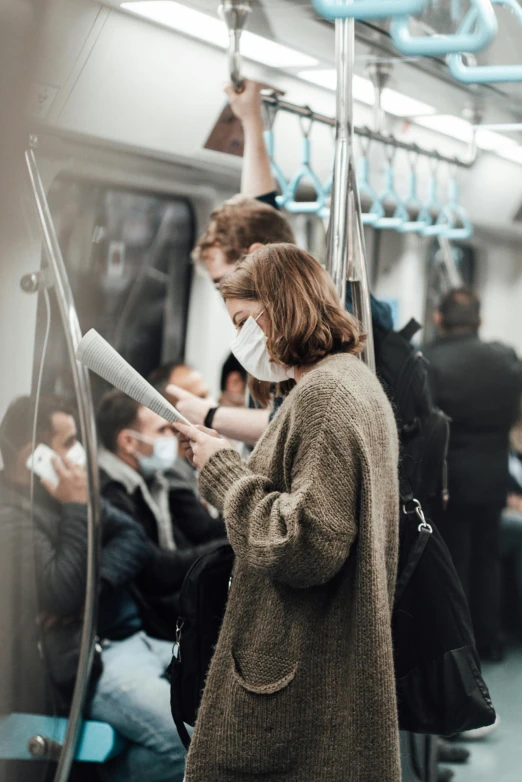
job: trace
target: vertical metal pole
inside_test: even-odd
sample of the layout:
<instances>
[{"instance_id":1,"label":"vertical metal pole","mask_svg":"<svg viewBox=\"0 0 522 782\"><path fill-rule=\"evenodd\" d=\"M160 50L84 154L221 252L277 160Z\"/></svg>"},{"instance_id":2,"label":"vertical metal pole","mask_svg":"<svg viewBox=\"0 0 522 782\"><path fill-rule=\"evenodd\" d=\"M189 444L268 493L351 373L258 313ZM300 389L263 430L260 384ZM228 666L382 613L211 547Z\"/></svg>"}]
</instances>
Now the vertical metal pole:
<instances>
[{"instance_id":1,"label":"vertical metal pole","mask_svg":"<svg viewBox=\"0 0 522 782\"><path fill-rule=\"evenodd\" d=\"M78 668L66 733L61 751L54 782L67 782L73 761L86 698L95 644L99 575L100 522L99 509L99 489L94 412L87 369L81 366L76 360L76 350L82 336L64 262L41 178L38 169L34 152L31 147L25 155L28 174L38 214L44 248L47 256L59 307L72 370L78 407L80 431L87 455L88 501L88 537L86 594ZM36 145L36 140L32 137L32 147Z\"/></svg>"},{"instance_id":2,"label":"vertical metal pole","mask_svg":"<svg viewBox=\"0 0 522 782\"><path fill-rule=\"evenodd\" d=\"M361 357L370 368L375 372L375 363L370 301L365 254L365 246L360 204L356 179L353 151L353 95L352 88L355 42L355 23L353 19L337 19L335 23L337 83L336 103L335 154L330 223L328 237L326 267L333 280L343 305L346 297L346 279L351 283L354 315L358 319L367 338L366 347Z\"/></svg>"}]
</instances>

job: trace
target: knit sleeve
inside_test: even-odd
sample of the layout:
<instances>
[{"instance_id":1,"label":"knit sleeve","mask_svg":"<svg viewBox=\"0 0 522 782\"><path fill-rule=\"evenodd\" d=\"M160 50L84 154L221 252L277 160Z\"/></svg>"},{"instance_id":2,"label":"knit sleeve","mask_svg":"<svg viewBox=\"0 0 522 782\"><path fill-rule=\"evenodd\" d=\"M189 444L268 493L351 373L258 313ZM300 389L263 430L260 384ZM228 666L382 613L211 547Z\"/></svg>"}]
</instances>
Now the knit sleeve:
<instances>
[{"instance_id":1,"label":"knit sleeve","mask_svg":"<svg viewBox=\"0 0 522 782\"><path fill-rule=\"evenodd\" d=\"M357 509L359 498L359 453L355 437L349 438L349 427L335 425L339 406L332 399L327 412L306 410L306 405L295 418L294 430L289 439L294 441L291 459L281 465L281 470L288 469L290 491L279 492L268 478L253 471L232 450L220 451L211 458L202 471L200 481L202 493L212 504L223 508L229 539L236 555L253 568L264 572L270 577L295 587L308 587L325 583L334 577L346 560L357 533ZM282 463L286 457L282 451Z\"/></svg>"}]
</instances>

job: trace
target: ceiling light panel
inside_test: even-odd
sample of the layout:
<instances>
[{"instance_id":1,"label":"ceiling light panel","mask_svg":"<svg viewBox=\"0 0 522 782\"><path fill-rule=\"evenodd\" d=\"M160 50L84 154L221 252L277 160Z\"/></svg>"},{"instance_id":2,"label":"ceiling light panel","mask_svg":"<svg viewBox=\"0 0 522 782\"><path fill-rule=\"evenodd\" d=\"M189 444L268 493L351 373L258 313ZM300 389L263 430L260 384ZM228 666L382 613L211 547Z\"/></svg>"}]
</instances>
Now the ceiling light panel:
<instances>
[{"instance_id":1,"label":"ceiling light panel","mask_svg":"<svg viewBox=\"0 0 522 782\"><path fill-rule=\"evenodd\" d=\"M382 95L382 108L388 113L398 117L413 117L435 113L434 107L389 88L384 88ZM334 91L336 87L336 72L333 68L324 70L317 70L303 71L298 74L299 78ZM369 106L374 106L375 96L373 84L369 79L354 74L353 81L353 99Z\"/></svg>"},{"instance_id":2,"label":"ceiling light panel","mask_svg":"<svg viewBox=\"0 0 522 782\"><path fill-rule=\"evenodd\" d=\"M137 0L133 2L123 2L119 5L122 9L180 32L224 49L228 48L229 37L226 25L223 21L183 5L173 0ZM316 59L291 48L245 30L242 35L242 52L244 57L268 66L277 68L312 67L318 64Z\"/></svg>"}]
</instances>

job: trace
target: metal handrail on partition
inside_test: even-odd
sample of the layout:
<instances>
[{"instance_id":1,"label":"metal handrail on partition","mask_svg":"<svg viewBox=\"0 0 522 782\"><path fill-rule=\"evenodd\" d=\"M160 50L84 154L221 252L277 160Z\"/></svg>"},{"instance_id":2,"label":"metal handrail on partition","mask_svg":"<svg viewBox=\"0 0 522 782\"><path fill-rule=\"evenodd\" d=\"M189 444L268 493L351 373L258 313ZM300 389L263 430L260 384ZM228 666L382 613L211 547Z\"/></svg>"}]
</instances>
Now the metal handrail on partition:
<instances>
[{"instance_id":1,"label":"metal handrail on partition","mask_svg":"<svg viewBox=\"0 0 522 782\"><path fill-rule=\"evenodd\" d=\"M360 203L355 172L353 149L353 77L355 40L353 19L336 19L335 26L337 84L336 96L335 153L330 222L328 233L326 267L333 280L343 305L345 301L347 279L351 283L354 314L361 324L363 331L367 335L365 349L360 357L375 372L375 359L370 297L365 254L365 245Z\"/></svg>"},{"instance_id":2,"label":"metal handrail on partition","mask_svg":"<svg viewBox=\"0 0 522 782\"><path fill-rule=\"evenodd\" d=\"M54 782L67 782L73 761L86 698L95 645L99 575L100 516L99 511L99 485L97 459L95 420L87 369L81 366L76 360L75 354L82 335L63 258L34 152L37 140L32 136L31 146L25 153L26 166L39 220L43 244L48 261L51 280L55 290L70 359L78 408L80 430L87 457L88 497L88 538L86 596L78 668L66 733L60 755Z\"/></svg>"},{"instance_id":3,"label":"metal handrail on partition","mask_svg":"<svg viewBox=\"0 0 522 782\"><path fill-rule=\"evenodd\" d=\"M357 135L388 146L414 153L427 158L433 158L440 162L456 165L463 168L471 168L476 161L478 152L475 139L471 142L469 157L465 159L443 155L436 150L429 150L421 147L415 143L407 142L398 139L391 134L378 132L366 127L354 127L353 132ZM335 128L336 122L335 118L311 110L307 107L292 103L280 98L276 95L263 93L262 97L263 103L269 106L277 106L280 111L311 119L315 122Z\"/></svg>"}]
</instances>

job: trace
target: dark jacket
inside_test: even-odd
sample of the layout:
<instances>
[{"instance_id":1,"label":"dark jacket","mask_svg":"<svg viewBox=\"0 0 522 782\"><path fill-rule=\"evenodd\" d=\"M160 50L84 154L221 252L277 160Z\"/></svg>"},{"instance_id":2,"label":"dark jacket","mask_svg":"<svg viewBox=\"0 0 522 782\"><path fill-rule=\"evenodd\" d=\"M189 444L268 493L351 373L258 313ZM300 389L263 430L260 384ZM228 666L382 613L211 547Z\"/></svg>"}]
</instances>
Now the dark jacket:
<instances>
[{"instance_id":1,"label":"dark jacket","mask_svg":"<svg viewBox=\"0 0 522 782\"><path fill-rule=\"evenodd\" d=\"M508 466L509 432L517 418L522 390L522 365L512 349L499 343L485 343L475 334L466 334L439 339L425 351L430 363L430 381L435 403L452 419L448 459L450 501L457 504L497 504L500 508L505 501L508 488Z\"/></svg>"},{"instance_id":2,"label":"dark jacket","mask_svg":"<svg viewBox=\"0 0 522 782\"><path fill-rule=\"evenodd\" d=\"M179 614L179 596L184 579L192 564L204 554L227 541L223 520L212 517L186 482L173 475L169 479L170 488L168 501L175 548L171 550L160 547L159 542L157 512L149 494L147 486L141 477L112 454L102 451L100 455L100 482L102 496L112 504L129 515L139 523L147 535L150 557L149 562L136 581L145 629L153 636L174 640L176 620Z\"/></svg>"},{"instance_id":3,"label":"dark jacket","mask_svg":"<svg viewBox=\"0 0 522 782\"><path fill-rule=\"evenodd\" d=\"M61 505L51 498L38 483L35 487L35 499L32 518L28 492L6 482L0 473L0 570L1 574L0 607L0 636L2 640L0 655L0 704L19 711L46 711L45 677L38 649L40 634L37 619L42 614L63 618L81 616L85 599L87 551L87 506L73 503ZM149 555L143 531L128 517L104 502L101 509L102 540L100 609L108 624L114 626L117 616L110 616L103 610L108 601L117 614L121 603L128 603L129 593L125 594L125 588L143 567Z\"/></svg>"}]
</instances>

